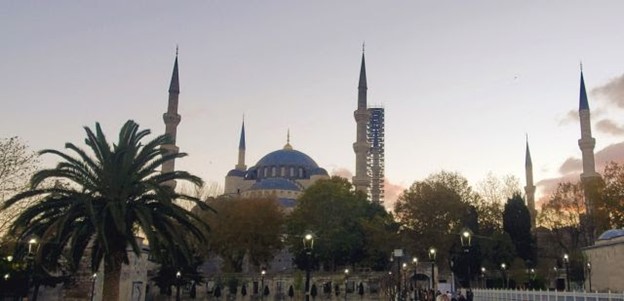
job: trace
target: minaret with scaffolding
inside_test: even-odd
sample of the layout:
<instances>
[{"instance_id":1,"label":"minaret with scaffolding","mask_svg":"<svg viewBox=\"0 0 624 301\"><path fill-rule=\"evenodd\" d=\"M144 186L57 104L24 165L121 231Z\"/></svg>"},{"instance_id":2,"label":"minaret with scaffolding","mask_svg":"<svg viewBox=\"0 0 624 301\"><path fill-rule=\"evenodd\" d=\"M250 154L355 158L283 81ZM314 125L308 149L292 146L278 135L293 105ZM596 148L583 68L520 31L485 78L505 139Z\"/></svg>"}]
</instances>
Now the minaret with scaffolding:
<instances>
[{"instance_id":1,"label":"minaret with scaffolding","mask_svg":"<svg viewBox=\"0 0 624 301\"><path fill-rule=\"evenodd\" d=\"M385 118L385 111L383 107L371 107L367 110L370 112L370 119L368 124L367 133L368 142L371 147L367 157L368 173L371 177L370 196L372 202L383 204L384 200L384 192L385 148L385 136L384 132Z\"/></svg>"}]
</instances>

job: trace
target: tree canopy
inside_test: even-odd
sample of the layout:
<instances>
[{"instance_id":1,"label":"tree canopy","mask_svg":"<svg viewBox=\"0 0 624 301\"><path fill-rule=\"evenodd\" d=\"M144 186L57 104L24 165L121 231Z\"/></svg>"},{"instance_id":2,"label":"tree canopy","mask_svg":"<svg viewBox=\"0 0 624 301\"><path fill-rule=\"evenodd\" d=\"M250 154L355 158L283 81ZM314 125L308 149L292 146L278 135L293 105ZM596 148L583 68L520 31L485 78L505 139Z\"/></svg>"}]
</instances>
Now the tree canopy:
<instances>
[{"instance_id":1,"label":"tree canopy","mask_svg":"<svg viewBox=\"0 0 624 301\"><path fill-rule=\"evenodd\" d=\"M27 188L29 179L38 167L38 158L36 153L30 150L28 146L18 137L12 137L8 138L0 138L0 206L2 208L6 199ZM27 204L25 204L18 206L14 206L8 209L3 210L0 214L0 237L2 237L8 229L9 225Z\"/></svg>"},{"instance_id":2,"label":"tree canopy","mask_svg":"<svg viewBox=\"0 0 624 301\"><path fill-rule=\"evenodd\" d=\"M509 235L515 246L516 253L519 257L528 262L536 262L535 243L531 231L531 221L530 214L526 205L520 194L516 193L513 197L509 198L505 206L503 214L503 228Z\"/></svg>"},{"instance_id":3,"label":"tree canopy","mask_svg":"<svg viewBox=\"0 0 624 301\"><path fill-rule=\"evenodd\" d=\"M42 198L39 202L32 204L22 212L9 229L12 235L23 242L34 236L40 239L36 262L53 270L63 256L77 267L87 248L91 248L91 268L95 271L104 261L104 300L118 300L121 265L128 262L127 247L131 246L134 253L140 256L141 248L135 236L140 233L146 236L153 256L159 260L171 259L180 266L186 266L192 262L190 245L185 236L178 234L184 230L199 239L204 239L204 230L197 225L197 217L176 204L175 199L194 201L205 209L209 208L194 197L177 193L165 183L176 180L202 184L201 179L184 171L162 172L158 170L165 162L186 156L185 153L169 153L160 146L171 143L170 137L163 135L149 141L143 142L150 130L139 130L138 124L129 120L121 128L117 142L111 145L97 122L94 130L85 126L87 151L71 143L66 143L67 153L55 150L44 150L40 153L59 156L60 161L55 168L40 170L33 175L30 189L13 197L6 202L4 209L9 208L32 197ZM46 180L62 179L70 185L47 188L41 186ZM24 255L18 249L18 256ZM174 257L173 253L184 255Z\"/></svg>"},{"instance_id":4,"label":"tree canopy","mask_svg":"<svg viewBox=\"0 0 624 301\"><path fill-rule=\"evenodd\" d=\"M402 227L406 240L405 244L412 253L419 254L421 258L427 258L426 252L429 247L434 247L439 250L437 261L448 261L449 252L459 240L459 234L469 220L473 220L478 217L469 218L471 214L471 208L470 204L476 197L466 179L456 173L442 172L430 176L423 181L418 181L414 183L400 196L395 205L395 214Z\"/></svg>"},{"instance_id":5,"label":"tree canopy","mask_svg":"<svg viewBox=\"0 0 624 301\"><path fill-rule=\"evenodd\" d=\"M224 272L242 272L244 261L248 260L251 265L257 267L266 264L273 258L275 253L282 248L283 244L281 238L285 216L283 209L278 203L276 199L269 198L259 199L248 199L224 197L208 200L208 204L216 211L201 213L201 218L211 227L211 234L208 240L207 248L203 246L207 251L211 251L218 255L224 260L222 268Z\"/></svg>"},{"instance_id":6,"label":"tree canopy","mask_svg":"<svg viewBox=\"0 0 624 301\"><path fill-rule=\"evenodd\" d=\"M369 264L376 263L380 254L383 254L383 260L387 260L390 245L375 245L388 242L383 238L392 235L392 231L396 229L392 220L384 208L377 204L369 202L363 193L356 192L351 184L346 179L337 177L325 180L320 180L306 189L303 194L298 200L297 206L289 216L287 222L287 237L291 252L296 255L296 263L302 267L305 259L302 253L303 245L302 240L304 233L311 232L315 235L313 255L325 269L334 270L339 266L358 263L368 260Z\"/></svg>"}]
</instances>

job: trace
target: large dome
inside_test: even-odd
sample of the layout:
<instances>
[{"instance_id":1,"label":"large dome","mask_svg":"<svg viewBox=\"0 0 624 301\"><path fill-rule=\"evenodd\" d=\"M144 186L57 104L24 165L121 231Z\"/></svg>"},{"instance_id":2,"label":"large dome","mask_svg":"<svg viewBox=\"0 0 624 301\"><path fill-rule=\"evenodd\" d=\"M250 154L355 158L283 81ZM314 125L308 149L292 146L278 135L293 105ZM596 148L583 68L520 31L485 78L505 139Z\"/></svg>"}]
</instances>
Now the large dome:
<instances>
[{"instance_id":1,"label":"large dome","mask_svg":"<svg viewBox=\"0 0 624 301\"><path fill-rule=\"evenodd\" d=\"M257 162L256 167L277 166L291 166L304 167L310 169L314 169L318 168L317 163L311 158L307 155L299 151L292 149L284 149L274 151L266 155L261 159Z\"/></svg>"},{"instance_id":2,"label":"large dome","mask_svg":"<svg viewBox=\"0 0 624 301\"><path fill-rule=\"evenodd\" d=\"M270 178L283 178L291 180L300 180L309 179L314 176L328 176L327 171L319 167L315 161L305 153L295 150L287 143L283 149L274 151L266 155L259 160L256 165L250 168L245 178L252 180L260 180Z\"/></svg>"}]
</instances>

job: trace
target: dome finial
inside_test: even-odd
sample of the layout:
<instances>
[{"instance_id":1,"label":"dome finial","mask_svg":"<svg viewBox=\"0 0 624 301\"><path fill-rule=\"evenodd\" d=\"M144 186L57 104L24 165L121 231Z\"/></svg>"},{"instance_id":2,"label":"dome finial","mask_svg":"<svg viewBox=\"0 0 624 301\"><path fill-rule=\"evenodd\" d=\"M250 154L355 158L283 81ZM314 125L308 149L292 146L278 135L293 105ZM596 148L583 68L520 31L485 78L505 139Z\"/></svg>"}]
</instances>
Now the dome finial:
<instances>
[{"instance_id":1,"label":"dome finial","mask_svg":"<svg viewBox=\"0 0 624 301\"><path fill-rule=\"evenodd\" d=\"M287 132L287 142L285 146L284 147L285 150L291 150L293 149L291 145L290 144L290 129L288 129Z\"/></svg>"}]
</instances>

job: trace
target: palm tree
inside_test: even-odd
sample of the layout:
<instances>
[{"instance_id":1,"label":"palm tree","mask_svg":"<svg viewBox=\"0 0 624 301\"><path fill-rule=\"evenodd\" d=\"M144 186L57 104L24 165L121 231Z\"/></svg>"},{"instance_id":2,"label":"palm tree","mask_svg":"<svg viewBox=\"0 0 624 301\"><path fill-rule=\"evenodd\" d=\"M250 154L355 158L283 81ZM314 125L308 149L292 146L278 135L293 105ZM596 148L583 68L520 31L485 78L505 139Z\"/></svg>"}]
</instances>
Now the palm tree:
<instances>
[{"instance_id":1,"label":"palm tree","mask_svg":"<svg viewBox=\"0 0 624 301\"><path fill-rule=\"evenodd\" d=\"M202 183L201 179L184 171L164 172L158 170L165 162L186 156L186 153L169 153L161 147L171 142L170 137L162 135L144 144L140 141L150 134L149 130L139 130L139 125L129 119L120 130L118 142L110 146L98 122L95 127L95 134L90 128L84 127L87 135L85 142L91 154L71 143L64 146L71 151L71 155L57 150L43 150L39 154L52 154L62 158L55 168L42 170L32 176L30 190L16 195L6 202L4 209L33 197L41 198L21 213L11 226L11 234L21 242L33 236L39 237L40 245L36 257L36 263L53 270L63 256L76 268L86 248L91 248L91 269L96 272L100 264L104 260L104 285L103 300L119 300L119 283L122 264L128 264L127 247L131 246L135 254L140 255L140 246L135 237L139 233L144 234L149 243L151 255L158 260L172 262L180 267L192 262L192 248L190 240L204 241L207 227L196 215L180 207L175 201L181 199L193 202L203 209L211 209L197 198L181 193L176 193L169 183L176 180L188 181L198 185ZM68 184L45 188L43 183L58 180Z\"/></svg>"}]
</instances>

